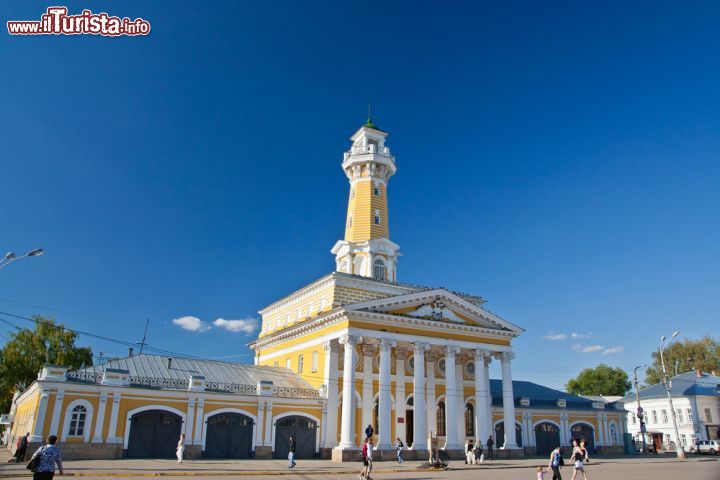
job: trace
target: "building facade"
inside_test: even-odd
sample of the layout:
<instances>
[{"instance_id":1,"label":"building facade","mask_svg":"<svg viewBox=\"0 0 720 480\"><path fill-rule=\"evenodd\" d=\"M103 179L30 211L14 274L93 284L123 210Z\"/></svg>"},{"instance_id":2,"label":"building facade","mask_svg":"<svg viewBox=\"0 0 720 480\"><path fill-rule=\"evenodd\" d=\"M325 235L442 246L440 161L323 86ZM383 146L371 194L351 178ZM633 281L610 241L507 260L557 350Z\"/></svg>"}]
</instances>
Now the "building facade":
<instances>
[{"instance_id":1,"label":"building facade","mask_svg":"<svg viewBox=\"0 0 720 480\"><path fill-rule=\"evenodd\" d=\"M671 378L671 393L678 428L679 442L675 435L672 419L672 411L667 395L667 390L663 384L658 384L639 390L640 406L643 410L645 426L645 442L652 445L658 450L674 450L679 443L685 451L692 452L697 441L720 439L720 377L711 373L697 372L687 372ZM636 394L630 394L624 399L627 412L627 429L640 449L643 434L637 415L638 402Z\"/></svg>"},{"instance_id":2,"label":"building facade","mask_svg":"<svg viewBox=\"0 0 720 480\"><path fill-rule=\"evenodd\" d=\"M66 454L113 457L168 456L179 434L185 432L188 456L269 458L284 456L290 431L298 438L298 456L332 458L339 461L357 459L366 426L373 425L378 459L394 458L394 440L399 438L410 447L406 457L426 459L433 443L451 457L460 457L467 439L486 441L492 435L500 457L546 455L556 446L569 444L572 438L585 438L596 451L615 454L623 451L624 413L613 403L589 400L512 378L513 342L524 330L487 310L483 297L442 289L398 282L399 246L389 239L388 185L397 168L386 142L387 134L370 121L351 136L351 148L343 155L342 168L350 183L344 239L332 246L336 270L262 309L262 326L258 338L249 345L255 352L255 366L141 355L74 372L51 366L13 403L13 439L30 430L34 444L50 433L58 433ZM489 379L491 363L500 364L501 379Z\"/></svg>"}]
</instances>

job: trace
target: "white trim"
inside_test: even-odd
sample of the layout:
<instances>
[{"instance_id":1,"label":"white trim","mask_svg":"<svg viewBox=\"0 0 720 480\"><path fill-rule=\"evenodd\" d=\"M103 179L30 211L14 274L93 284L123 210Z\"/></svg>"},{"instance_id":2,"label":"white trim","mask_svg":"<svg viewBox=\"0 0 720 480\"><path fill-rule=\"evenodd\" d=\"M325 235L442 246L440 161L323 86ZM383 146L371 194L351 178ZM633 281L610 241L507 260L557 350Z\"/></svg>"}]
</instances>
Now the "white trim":
<instances>
[{"instance_id":1,"label":"white trim","mask_svg":"<svg viewBox=\"0 0 720 480\"><path fill-rule=\"evenodd\" d=\"M620 429L618 423L614 420L607 420L608 429L607 434L607 444L612 445L621 445L621 438ZM615 426L616 432L616 438L614 443L612 437L610 434L611 426Z\"/></svg>"},{"instance_id":2,"label":"white trim","mask_svg":"<svg viewBox=\"0 0 720 480\"><path fill-rule=\"evenodd\" d=\"M65 413L63 423L63 429L60 441L65 442L69 435L69 431L72 414L73 409L78 406L82 406L85 407L86 411L85 423L83 427L84 435L83 433L84 442L88 443L90 438L94 409L92 404L87 399L76 399L69 403L65 409ZM70 438L78 438L77 436L73 436Z\"/></svg>"},{"instance_id":3,"label":"white trim","mask_svg":"<svg viewBox=\"0 0 720 480\"><path fill-rule=\"evenodd\" d=\"M549 423L557 427L559 432L562 430L562 427L556 422L552 420L546 419L542 419L537 421L532 424L532 430L534 431L537 425L541 424L542 423Z\"/></svg>"},{"instance_id":4,"label":"white trim","mask_svg":"<svg viewBox=\"0 0 720 480\"><path fill-rule=\"evenodd\" d=\"M252 431L252 442L251 451L254 452L256 447L257 423L257 416L252 414L248 411L236 408L221 408L204 413L202 421L202 435L201 439L202 451L205 451L207 431L207 423L210 417L224 413L237 413L250 418L253 422Z\"/></svg>"},{"instance_id":5,"label":"white trim","mask_svg":"<svg viewBox=\"0 0 720 480\"><path fill-rule=\"evenodd\" d=\"M124 449L128 449L129 439L130 434L131 420L134 415L143 412L153 410L165 411L176 414L181 417L182 423L180 431L183 432L186 419L186 414L178 409L164 405L158 405L155 404L151 405L145 405L128 411L126 415L126 424L124 436L123 447Z\"/></svg>"},{"instance_id":6,"label":"white trim","mask_svg":"<svg viewBox=\"0 0 720 480\"><path fill-rule=\"evenodd\" d=\"M294 411L289 411L276 415L272 417L272 432L271 441L272 451L275 452L276 426L276 422L281 419L287 417L294 416L305 417L310 419L316 422L316 438L315 453L319 453L320 443L320 431L321 423L319 419L313 415L304 412Z\"/></svg>"}]
</instances>

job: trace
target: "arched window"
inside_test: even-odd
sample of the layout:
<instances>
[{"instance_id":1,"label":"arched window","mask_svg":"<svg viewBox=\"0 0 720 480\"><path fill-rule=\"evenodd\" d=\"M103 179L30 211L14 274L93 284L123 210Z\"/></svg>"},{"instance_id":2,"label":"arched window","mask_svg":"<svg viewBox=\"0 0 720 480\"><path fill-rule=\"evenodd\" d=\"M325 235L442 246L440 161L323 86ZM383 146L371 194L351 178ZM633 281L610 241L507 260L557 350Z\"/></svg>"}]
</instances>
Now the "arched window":
<instances>
[{"instance_id":1,"label":"arched window","mask_svg":"<svg viewBox=\"0 0 720 480\"><path fill-rule=\"evenodd\" d=\"M377 280L384 281L386 277L385 270L385 262L379 258L374 261L373 266L373 278Z\"/></svg>"},{"instance_id":2,"label":"arched window","mask_svg":"<svg viewBox=\"0 0 720 480\"><path fill-rule=\"evenodd\" d=\"M615 424L610 424L609 427L611 444L616 445L614 444L618 444L617 428L616 428Z\"/></svg>"},{"instance_id":3,"label":"arched window","mask_svg":"<svg viewBox=\"0 0 720 480\"><path fill-rule=\"evenodd\" d=\"M471 403L467 403L465 407L465 435L470 437L474 436L474 408Z\"/></svg>"},{"instance_id":4,"label":"arched window","mask_svg":"<svg viewBox=\"0 0 720 480\"><path fill-rule=\"evenodd\" d=\"M441 401L438 403L436 412L437 434L439 436L446 436L445 417L445 403Z\"/></svg>"},{"instance_id":5,"label":"arched window","mask_svg":"<svg viewBox=\"0 0 720 480\"><path fill-rule=\"evenodd\" d=\"M72 409L70 424L68 434L70 436L80 437L84 436L85 432L85 428L87 415L87 411L86 407L82 405L78 405Z\"/></svg>"}]
</instances>

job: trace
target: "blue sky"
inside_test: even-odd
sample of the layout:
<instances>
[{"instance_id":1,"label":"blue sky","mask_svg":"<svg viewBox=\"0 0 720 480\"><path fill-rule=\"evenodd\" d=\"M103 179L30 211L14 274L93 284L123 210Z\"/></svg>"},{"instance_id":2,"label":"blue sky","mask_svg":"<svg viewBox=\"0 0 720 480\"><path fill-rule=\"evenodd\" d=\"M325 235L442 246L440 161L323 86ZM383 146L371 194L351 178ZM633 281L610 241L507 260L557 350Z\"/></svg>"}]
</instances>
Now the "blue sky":
<instances>
[{"instance_id":1,"label":"blue sky","mask_svg":"<svg viewBox=\"0 0 720 480\"><path fill-rule=\"evenodd\" d=\"M83 36L0 37L1 84L0 147L0 250L20 252L42 246L46 256L24 260L0 271L0 310L20 315L45 314L75 328L132 341L141 339L145 320L150 318L149 345L192 355L249 362L253 357L245 346L255 335L217 328L189 333L171 320L192 315L211 325L216 319L243 320L257 318L257 309L334 269L330 247L342 236L348 186L339 165L350 135L365 119L367 102L373 102L375 122L390 133L388 141L397 158L398 172L389 185L391 238L402 247L399 281L456 289L485 296L489 309L527 330L516 344L515 377L560 387L583 368L603 362L628 369L648 361L661 336L679 328L687 339L717 333L720 304L720 36L720 7L714 2L364 2L65 2L72 14L84 8L151 21L152 31L148 37L114 38ZM12 1L1 4L2 20L38 19L49 3ZM81 336L80 342L108 355L124 355L127 348ZM0 323L4 337L12 328Z\"/></svg>"}]
</instances>

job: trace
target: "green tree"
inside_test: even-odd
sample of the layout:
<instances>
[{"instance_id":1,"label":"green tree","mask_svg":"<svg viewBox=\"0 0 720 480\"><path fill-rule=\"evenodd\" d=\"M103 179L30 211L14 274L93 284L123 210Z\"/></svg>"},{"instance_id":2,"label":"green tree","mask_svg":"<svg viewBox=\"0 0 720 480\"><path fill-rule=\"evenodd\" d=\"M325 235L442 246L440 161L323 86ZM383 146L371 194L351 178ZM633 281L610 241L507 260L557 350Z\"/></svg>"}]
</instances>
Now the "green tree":
<instances>
[{"instance_id":1,"label":"green tree","mask_svg":"<svg viewBox=\"0 0 720 480\"><path fill-rule=\"evenodd\" d=\"M701 340L687 340L670 343L666 347L663 354L668 375L673 376L677 374L700 369L707 372L714 371L720 371L720 342L709 335L705 335ZM652 352L652 365L647 369L645 382L649 385L659 383L663 372L659 352Z\"/></svg>"},{"instance_id":2,"label":"green tree","mask_svg":"<svg viewBox=\"0 0 720 480\"><path fill-rule=\"evenodd\" d=\"M23 329L11 334L9 339L0 352L0 412L8 412L11 403L13 392L17 389L24 389L37 379L38 372L47 364L67 366L73 368L80 368L92 365L92 352L90 348L74 346L78 334L65 330L62 325L58 325L51 319L35 315L36 324L34 329Z\"/></svg>"},{"instance_id":3,"label":"green tree","mask_svg":"<svg viewBox=\"0 0 720 480\"><path fill-rule=\"evenodd\" d=\"M601 363L598 367L585 369L574 379L569 380L566 386L567 391L572 394L614 396L622 396L630 389L631 385L626 372L619 368L610 367Z\"/></svg>"}]
</instances>

